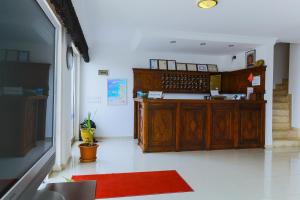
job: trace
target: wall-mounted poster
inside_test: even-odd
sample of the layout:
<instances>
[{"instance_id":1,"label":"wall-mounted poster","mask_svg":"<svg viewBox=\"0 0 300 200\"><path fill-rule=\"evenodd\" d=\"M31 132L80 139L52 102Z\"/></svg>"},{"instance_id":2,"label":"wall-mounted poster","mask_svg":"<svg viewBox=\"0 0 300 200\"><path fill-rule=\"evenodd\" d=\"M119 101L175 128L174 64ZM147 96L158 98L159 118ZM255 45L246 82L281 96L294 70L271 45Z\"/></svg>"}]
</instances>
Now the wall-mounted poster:
<instances>
[{"instance_id":1,"label":"wall-mounted poster","mask_svg":"<svg viewBox=\"0 0 300 200\"><path fill-rule=\"evenodd\" d=\"M127 104L127 80L125 79L109 79L108 82L108 105L123 105Z\"/></svg>"}]
</instances>

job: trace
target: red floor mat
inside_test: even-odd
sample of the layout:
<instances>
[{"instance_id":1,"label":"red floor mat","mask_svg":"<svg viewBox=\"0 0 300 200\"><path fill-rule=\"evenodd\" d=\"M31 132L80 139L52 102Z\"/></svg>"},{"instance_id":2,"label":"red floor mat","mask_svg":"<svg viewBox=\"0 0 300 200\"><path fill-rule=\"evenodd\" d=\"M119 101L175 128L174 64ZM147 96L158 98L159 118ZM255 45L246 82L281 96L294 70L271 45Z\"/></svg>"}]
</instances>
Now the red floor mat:
<instances>
[{"instance_id":1,"label":"red floor mat","mask_svg":"<svg viewBox=\"0 0 300 200\"><path fill-rule=\"evenodd\" d=\"M145 195L164 194L169 193L188 192L192 192L193 190L175 170L170 171L143 172L129 173L107 174L90 175L86 175L74 176L71 178L76 181L95 180L97 181L96 194L96 198L112 198L121 197L136 196Z\"/></svg>"}]
</instances>

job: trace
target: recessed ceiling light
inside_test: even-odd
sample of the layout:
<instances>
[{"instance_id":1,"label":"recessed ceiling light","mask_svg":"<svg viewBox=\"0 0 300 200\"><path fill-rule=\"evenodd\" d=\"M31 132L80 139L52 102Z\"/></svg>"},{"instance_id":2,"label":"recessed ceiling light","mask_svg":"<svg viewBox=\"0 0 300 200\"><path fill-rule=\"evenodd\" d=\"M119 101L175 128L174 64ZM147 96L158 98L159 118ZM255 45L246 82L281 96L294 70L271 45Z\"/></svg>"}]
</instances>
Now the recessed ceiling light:
<instances>
[{"instance_id":1,"label":"recessed ceiling light","mask_svg":"<svg viewBox=\"0 0 300 200\"><path fill-rule=\"evenodd\" d=\"M218 4L218 0L198 0L198 4L197 2L198 7L206 9L209 9L214 7Z\"/></svg>"},{"instance_id":2,"label":"recessed ceiling light","mask_svg":"<svg viewBox=\"0 0 300 200\"><path fill-rule=\"evenodd\" d=\"M203 42L199 44L202 46L205 46L206 44L207 43Z\"/></svg>"},{"instance_id":3,"label":"recessed ceiling light","mask_svg":"<svg viewBox=\"0 0 300 200\"><path fill-rule=\"evenodd\" d=\"M235 46L236 45L231 44L227 46L231 48Z\"/></svg>"},{"instance_id":4,"label":"recessed ceiling light","mask_svg":"<svg viewBox=\"0 0 300 200\"><path fill-rule=\"evenodd\" d=\"M172 44L176 44L178 42L174 40L169 42Z\"/></svg>"}]
</instances>

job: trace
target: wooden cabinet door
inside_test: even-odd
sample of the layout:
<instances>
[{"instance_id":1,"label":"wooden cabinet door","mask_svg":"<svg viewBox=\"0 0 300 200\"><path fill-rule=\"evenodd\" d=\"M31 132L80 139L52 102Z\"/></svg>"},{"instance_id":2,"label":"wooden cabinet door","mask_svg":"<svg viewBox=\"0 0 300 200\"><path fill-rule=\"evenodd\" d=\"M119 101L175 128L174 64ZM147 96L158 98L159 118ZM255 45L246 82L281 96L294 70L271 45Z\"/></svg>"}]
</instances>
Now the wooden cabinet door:
<instances>
[{"instance_id":1,"label":"wooden cabinet door","mask_svg":"<svg viewBox=\"0 0 300 200\"><path fill-rule=\"evenodd\" d=\"M263 138L264 136L262 126L263 128L262 109L263 109L261 105L243 104L240 105L239 120L239 147L244 148L257 147L261 147L263 142Z\"/></svg>"},{"instance_id":2,"label":"wooden cabinet door","mask_svg":"<svg viewBox=\"0 0 300 200\"><path fill-rule=\"evenodd\" d=\"M148 150L151 151L175 151L176 147L176 104L174 103L158 103L154 104L150 104L149 106L148 131Z\"/></svg>"},{"instance_id":3,"label":"wooden cabinet door","mask_svg":"<svg viewBox=\"0 0 300 200\"><path fill-rule=\"evenodd\" d=\"M216 104L212 105L212 117L211 126L212 124L211 131L211 135L210 142L211 140L210 148L213 149L220 149L233 148L234 146L234 137L235 133L234 122L235 117L234 114L235 112L234 105L224 104Z\"/></svg>"},{"instance_id":4,"label":"wooden cabinet door","mask_svg":"<svg viewBox=\"0 0 300 200\"><path fill-rule=\"evenodd\" d=\"M179 148L181 150L197 150L204 149L205 147L205 139L207 111L207 106L203 104L190 104L186 103L181 105L180 114L180 134L179 139L180 137Z\"/></svg>"}]
</instances>

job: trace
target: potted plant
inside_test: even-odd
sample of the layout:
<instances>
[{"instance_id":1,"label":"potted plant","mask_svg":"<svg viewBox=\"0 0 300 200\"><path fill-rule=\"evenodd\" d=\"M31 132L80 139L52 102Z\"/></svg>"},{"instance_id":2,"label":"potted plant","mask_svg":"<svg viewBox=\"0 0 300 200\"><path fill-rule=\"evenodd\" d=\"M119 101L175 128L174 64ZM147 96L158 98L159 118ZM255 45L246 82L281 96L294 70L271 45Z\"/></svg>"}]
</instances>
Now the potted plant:
<instances>
[{"instance_id":1,"label":"potted plant","mask_svg":"<svg viewBox=\"0 0 300 200\"><path fill-rule=\"evenodd\" d=\"M91 123L91 113L88 113L88 117L87 120L84 121L87 123L83 123L81 126L81 136L83 141L84 142L79 145L80 151L80 156L81 154L80 161L83 162L92 162L96 161L97 157L96 158L97 153L97 149L99 146L99 145L94 143L94 140L95 128L92 128Z\"/></svg>"},{"instance_id":2,"label":"potted plant","mask_svg":"<svg viewBox=\"0 0 300 200\"><path fill-rule=\"evenodd\" d=\"M80 130L83 128L87 128L88 126L88 119L84 119L84 120L80 125ZM94 121L91 119L90 120L91 128L92 128L96 129L96 125ZM79 131L79 141L83 141L81 135L81 131ZM95 142L96 142L95 138L94 141Z\"/></svg>"}]
</instances>

